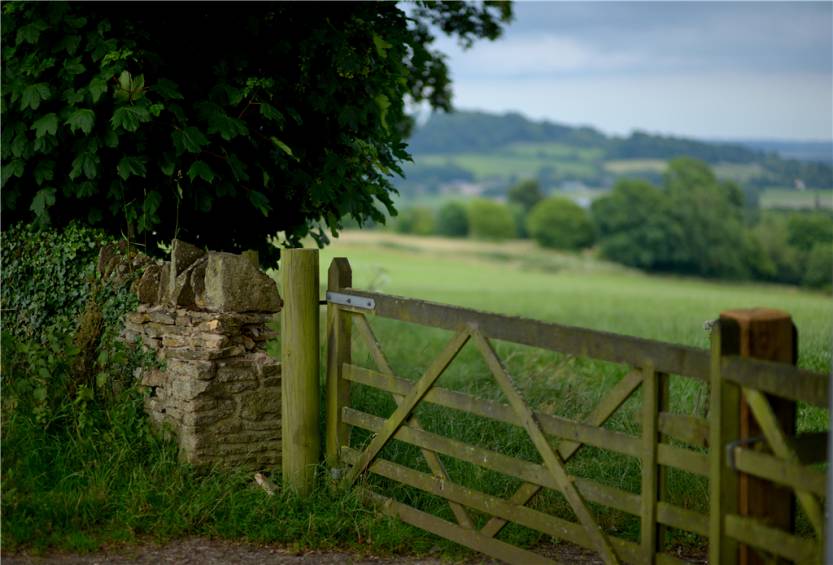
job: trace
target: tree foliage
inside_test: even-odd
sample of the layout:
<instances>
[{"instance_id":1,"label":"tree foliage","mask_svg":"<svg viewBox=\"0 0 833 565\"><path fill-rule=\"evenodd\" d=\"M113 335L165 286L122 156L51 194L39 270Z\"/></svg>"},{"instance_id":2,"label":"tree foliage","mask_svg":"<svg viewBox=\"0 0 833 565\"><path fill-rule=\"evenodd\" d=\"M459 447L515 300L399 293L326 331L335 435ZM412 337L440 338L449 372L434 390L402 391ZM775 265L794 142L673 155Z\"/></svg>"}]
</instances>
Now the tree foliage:
<instances>
[{"instance_id":1,"label":"tree foliage","mask_svg":"<svg viewBox=\"0 0 833 565\"><path fill-rule=\"evenodd\" d=\"M519 182L508 190L507 197L509 202L517 204L527 213L544 198L538 181L533 179L529 179Z\"/></svg>"},{"instance_id":2,"label":"tree foliage","mask_svg":"<svg viewBox=\"0 0 833 565\"><path fill-rule=\"evenodd\" d=\"M498 202L482 198L471 200L468 209L468 218L470 233L475 238L489 240L503 240L512 238L516 236L516 230L515 219L509 207Z\"/></svg>"},{"instance_id":3,"label":"tree foliage","mask_svg":"<svg viewBox=\"0 0 833 565\"><path fill-rule=\"evenodd\" d=\"M469 231L469 225L468 218L465 206L459 202L454 201L446 204L438 211L437 215L436 226L438 234L453 237L464 237L468 235Z\"/></svg>"},{"instance_id":4,"label":"tree foliage","mask_svg":"<svg viewBox=\"0 0 833 565\"><path fill-rule=\"evenodd\" d=\"M553 197L543 200L534 207L527 218L527 228L531 237L544 247L568 250L578 250L592 245L595 236L593 224L585 210L571 200L561 197Z\"/></svg>"},{"instance_id":5,"label":"tree foliage","mask_svg":"<svg viewBox=\"0 0 833 565\"><path fill-rule=\"evenodd\" d=\"M380 207L393 214L391 178L408 158L404 142L410 130L405 101L422 102L447 111L451 102L449 75L442 54L433 49L433 26L458 37L464 46L479 38L495 39L511 16L509 4L489 2L478 4L416 2L407 12L394 3L338 3L323 5L291 3L246 4L232 9L223 4L181 4L35 3L11 2L3 5L2 50L2 151L3 215L6 224L32 219L62 227L74 218L147 242L149 249L175 235L217 249L258 248L265 259L275 260L276 250L265 241L280 232L284 244L295 245L309 233L325 244L324 227L336 232L346 215L360 222L385 220Z\"/></svg>"},{"instance_id":6,"label":"tree foliage","mask_svg":"<svg viewBox=\"0 0 833 565\"><path fill-rule=\"evenodd\" d=\"M598 228L602 253L609 258L632 266L653 270L693 274L712 277L743 277L749 274L750 241L743 224L743 194L734 184L718 181L706 164L691 158L679 158L671 161L661 189L640 180L621 180L610 195L599 199L592 206L594 220Z\"/></svg>"}]
</instances>

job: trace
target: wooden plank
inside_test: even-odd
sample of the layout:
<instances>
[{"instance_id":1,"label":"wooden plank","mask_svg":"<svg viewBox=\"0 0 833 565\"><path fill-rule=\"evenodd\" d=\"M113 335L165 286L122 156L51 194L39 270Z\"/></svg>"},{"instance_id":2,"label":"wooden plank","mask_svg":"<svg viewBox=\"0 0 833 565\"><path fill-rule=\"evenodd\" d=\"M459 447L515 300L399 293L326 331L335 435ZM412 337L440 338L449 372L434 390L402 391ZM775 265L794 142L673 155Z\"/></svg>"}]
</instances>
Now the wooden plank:
<instances>
[{"instance_id":1,"label":"wooden plank","mask_svg":"<svg viewBox=\"0 0 833 565\"><path fill-rule=\"evenodd\" d=\"M588 548L593 548L593 544L585 529L579 524L556 517L549 514L507 501L497 497L428 475L383 459L377 458L369 468L370 472L456 502L480 511L552 536ZM611 536L610 541L620 558L628 562L640 562L642 558L638 544ZM345 453L345 460L350 463L358 459L359 451L346 448Z\"/></svg>"},{"instance_id":2,"label":"wooden plank","mask_svg":"<svg viewBox=\"0 0 833 565\"><path fill-rule=\"evenodd\" d=\"M812 540L795 536L777 528L770 527L753 518L730 514L725 516L725 522L726 534L747 545L762 549L772 554L789 559L798 563L821 562L821 546Z\"/></svg>"},{"instance_id":3,"label":"wooden plank","mask_svg":"<svg viewBox=\"0 0 833 565\"><path fill-rule=\"evenodd\" d=\"M737 513L737 473L727 466L726 456L724 446L739 437L739 424L738 411L740 403L740 394L739 387L723 379L721 372L722 344L721 322L716 322L712 328L711 339L710 415L709 420L710 433L709 470L709 562L715 564L732 565L738 562L738 544L735 540L726 536L724 528L724 515Z\"/></svg>"},{"instance_id":4,"label":"wooden plank","mask_svg":"<svg viewBox=\"0 0 833 565\"><path fill-rule=\"evenodd\" d=\"M826 496L826 478L824 473L771 455L739 447L735 447L734 452L735 466L739 471L764 478L776 483L797 489L801 489L822 497Z\"/></svg>"},{"instance_id":5,"label":"wooden plank","mask_svg":"<svg viewBox=\"0 0 833 565\"><path fill-rule=\"evenodd\" d=\"M658 460L660 464L680 469L697 475L709 477L709 460L706 454L700 453L687 449L667 444L658 444Z\"/></svg>"},{"instance_id":6,"label":"wooden plank","mask_svg":"<svg viewBox=\"0 0 833 565\"><path fill-rule=\"evenodd\" d=\"M555 452L538 424L533 412L523 398L508 373L505 366L495 352L490 343L478 330L473 329L472 334L476 345L483 355L498 384L512 407L518 415L529 436L542 458L546 467L560 488L575 514L587 531L594 543L594 547L606 563L618 563L619 561L604 532L599 526L576 487L567 474L563 460Z\"/></svg>"},{"instance_id":7,"label":"wooden plank","mask_svg":"<svg viewBox=\"0 0 833 565\"><path fill-rule=\"evenodd\" d=\"M659 493L658 463L657 459L659 396L659 377L649 363L643 368L642 391L642 446L643 454L641 464L641 547L646 563L654 564L658 546L657 529L657 500Z\"/></svg>"},{"instance_id":8,"label":"wooden plank","mask_svg":"<svg viewBox=\"0 0 833 565\"><path fill-rule=\"evenodd\" d=\"M707 515L697 512L685 509L663 501L659 501L657 505L657 521L668 526L692 532L705 537L709 536L709 519Z\"/></svg>"},{"instance_id":9,"label":"wooden plank","mask_svg":"<svg viewBox=\"0 0 833 565\"><path fill-rule=\"evenodd\" d=\"M365 343L369 349L378 368L387 376L394 377L393 371L376 338L366 318L362 315L357 321L357 325ZM424 449L420 449L423 457L434 475L445 480L449 478L446 470L438 455L431 451ZM458 504L451 502L450 507L458 523L463 527L469 529L474 528L474 524L464 508ZM409 422L411 426L417 429L423 429L415 415L410 417ZM398 407L402 402L407 393L403 394L391 393Z\"/></svg>"},{"instance_id":10,"label":"wooden plank","mask_svg":"<svg viewBox=\"0 0 833 565\"><path fill-rule=\"evenodd\" d=\"M550 435L636 457L640 455L640 443L638 438L623 433L576 422L565 418L539 413L535 413L543 430ZM520 426L520 421L511 407L498 402L482 399L467 394L434 386L426 395L424 401L506 423ZM344 366L344 378L351 381L398 394L406 394L414 386L413 382L353 365Z\"/></svg>"},{"instance_id":11,"label":"wooden plank","mask_svg":"<svg viewBox=\"0 0 833 565\"><path fill-rule=\"evenodd\" d=\"M319 361L319 274L317 249L285 249L282 253L280 269L284 302L281 316L282 406L282 480L301 495L309 495L313 486L315 469L319 462L320 446L319 414L320 408Z\"/></svg>"},{"instance_id":12,"label":"wooden plank","mask_svg":"<svg viewBox=\"0 0 833 565\"><path fill-rule=\"evenodd\" d=\"M657 396L657 405L660 417L663 413L669 413L670 407L670 375L663 373L657 373L658 385ZM659 504L667 499L668 487L668 478L669 470L668 466L662 465L658 465L658 473L657 500ZM657 551L665 550L667 538L667 527L661 523L657 527ZM667 444L669 439L668 435L662 433L661 421L658 417L657 425L660 432L658 440L661 444Z\"/></svg>"},{"instance_id":13,"label":"wooden plank","mask_svg":"<svg viewBox=\"0 0 833 565\"><path fill-rule=\"evenodd\" d=\"M788 439L783 432L766 396L760 391L744 388L743 393L769 444L776 456L793 463L799 463L798 455L792 447ZM809 520L813 526L817 536L821 538L824 534L824 517L820 504L813 494L805 489L796 489L796 496Z\"/></svg>"},{"instance_id":14,"label":"wooden plank","mask_svg":"<svg viewBox=\"0 0 833 565\"><path fill-rule=\"evenodd\" d=\"M377 505L382 512L399 519L406 523L503 561L507 563L520 565L529 564L551 564L556 562L534 553L495 539L482 536L478 531L466 529L447 521L364 488L360 488L365 498Z\"/></svg>"},{"instance_id":15,"label":"wooden plank","mask_svg":"<svg viewBox=\"0 0 833 565\"><path fill-rule=\"evenodd\" d=\"M821 373L817 373L806 370L784 363L767 361L736 356L725 356L722 361L721 371L725 378L744 387L757 390L777 396L793 400L802 401L816 406L828 408L829 376Z\"/></svg>"},{"instance_id":16,"label":"wooden plank","mask_svg":"<svg viewBox=\"0 0 833 565\"><path fill-rule=\"evenodd\" d=\"M703 448L708 447L708 443L709 429L708 422L705 418L689 415L677 414L666 412L661 412L659 416L659 429L662 434L696 447Z\"/></svg>"},{"instance_id":17,"label":"wooden plank","mask_svg":"<svg viewBox=\"0 0 833 565\"><path fill-rule=\"evenodd\" d=\"M676 374L707 381L709 373L709 357L706 351L695 348L634 337L505 315L489 313L471 309L353 289L342 291L353 296L372 298L375 302L374 314L384 317L453 331L466 324L475 324L483 334L495 339L537 347L573 355L642 367L645 361L651 361L657 371Z\"/></svg>"},{"instance_id":18,"label":"wooden plank","mask_svg":"<svg viewBox=\"0 0 833 565\"><path fill-rule=\"evenodd\" d=\"M345 479L348 484L353 483L369 464L402 424L467 342L470 336L469 329L463 329L454 336L405 397L364 451L360 460L351 470Z\"/></svg>"},{"instance_id":19,"label":"wooden plank","mask_svg":"<svg viewBox=\"0 0 833 565\"><path fill-rule=\"evenodd\" d=\"M327 366L326 389L326 423L325 452L328 465L338 466L340 446L349 444L349 428L341 422L341 406L349 405L349 383L343 379L342 367L351 361L351 319L334 304L327 303ZM338 292L343 288L352 286L352 271L347 258L336 257L332 261L328 271L328 291Z\"/></svg>"},{"instance_id":20,"label":"wooden plank","mask_svg":"<svg viewBox=\"0 0 833 565\"><path fill-rule=\"evenodd\" d=\"M617 383L601 400L583 422L589 426L598 427L602 426L631 395L642 382L643 376L641 371L636 370L630 372ZM559 453L565 461L572 457L583 444L579 442L566 441L559 443Z\"/></svg>"},{"instance_id":21,"label":"wooden plank","mask_svg":"<svg viewBox=\"0 0 833 565\"><path fill-rule=\"evenodd\" d=\"M499 453L435 434L424 430L417 430L404 424L394 435L394 439L424 448L528 482L559 491L560 487L545 467L539 464L521 460ZM640 502L639 495L599 484L590 480L574 477L570 477L583 497L592 502L608 506L635 515L639 515ZM343 420L354 426L374 432L380 431L384 423L384 419L347 407L343 409Z\"/></svg>"}]
</instances>

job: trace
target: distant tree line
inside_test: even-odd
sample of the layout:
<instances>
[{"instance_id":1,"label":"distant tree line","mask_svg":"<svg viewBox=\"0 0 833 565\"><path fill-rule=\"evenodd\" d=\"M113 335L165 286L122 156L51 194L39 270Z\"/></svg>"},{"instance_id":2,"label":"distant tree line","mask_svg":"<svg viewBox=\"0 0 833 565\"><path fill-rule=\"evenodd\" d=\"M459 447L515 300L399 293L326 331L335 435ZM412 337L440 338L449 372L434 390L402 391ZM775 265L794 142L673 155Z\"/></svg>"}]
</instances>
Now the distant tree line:
<instances>
[{"instance_id":1,"label":"distant tree line","mask_svg":"<svg viewBox=\"0 0 833 565\"><path fill-rule=\"evenodd\" d=\"M780 158L777 154L736 144L703 142L679 137L658 135L637 131L626 137L608 136L590 127L570 127L545 121L539 122L532 121L517 113L498 115L479 112L458 112L450 114L433 114L427 123L415 131L410 140L410 150L416 154L492 153L514 143L556 143L572 147L601 150L596 175L591 179L561 178L552 171L539 173L539 180L544 181L544 175L556 176L555 180L581 180L585 182L597 182L606 177L602 165L605 160L628 159L671 159L684 155L710 163L759 164L761 171L749 178L745 184L760 188L772 186L791 186L796 179L801 179L807 187L833 188L833 168L827 163ZM416 173L421 167L414 166L410 169Z\"/></svg>"},{"instance_id":2,"label":"distant tree line","mask_svg":"<svg viewBox=\"0 0 833 565\"><path fill-rule=\"evenodd\" d=\"M435 211L425 207L404 208L392 223L393 229L401 233L463 237L497 241L515 238L531 238L543 247L572 252L586 250L603 258L645 271L738 280L757 280L801 285L817 288L830 288L833 277L833 216L830 212L764 211L735 183L718 180L707 164L693 158L679 158L671 161L661 183L655 184L639 179L620 178L609 194L594 200L588 211L565 197L545 197L535 180L519 182L507 193L507 202L479 198L464 202L452 201Z\"/></svg>"}]
</instances>

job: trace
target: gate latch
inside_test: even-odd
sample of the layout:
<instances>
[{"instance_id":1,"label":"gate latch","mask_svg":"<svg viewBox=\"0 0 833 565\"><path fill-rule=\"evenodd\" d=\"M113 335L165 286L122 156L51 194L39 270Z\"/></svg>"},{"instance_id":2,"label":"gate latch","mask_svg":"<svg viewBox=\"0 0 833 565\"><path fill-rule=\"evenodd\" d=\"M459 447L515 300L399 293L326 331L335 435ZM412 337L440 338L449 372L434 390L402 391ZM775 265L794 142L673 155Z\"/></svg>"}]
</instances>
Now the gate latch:
<instances>
[{"instance_id":1,"label":"gate latch","mask_svg":"<svg viewBox=\"0 0 833 565\"><path fill-rule=\"evenodd\" d=\"M766 439L762 436L751 437L742 439L738 439L727 444L726 449L727 464L734 470L737 470L735 458L735 448L745 446L753 445Z\"/></svg>"},{"instance_id":2,"label":"gate latch","mask_svg":"<svg viewBox=\"0 0 833 565\"><path fill-rule=\"evenodd\" d=\"M375 303L374 299L334 292L326 292L326 300L330 303L361 309L372 310L375 308Z\"/></svg>"}]
</instances>

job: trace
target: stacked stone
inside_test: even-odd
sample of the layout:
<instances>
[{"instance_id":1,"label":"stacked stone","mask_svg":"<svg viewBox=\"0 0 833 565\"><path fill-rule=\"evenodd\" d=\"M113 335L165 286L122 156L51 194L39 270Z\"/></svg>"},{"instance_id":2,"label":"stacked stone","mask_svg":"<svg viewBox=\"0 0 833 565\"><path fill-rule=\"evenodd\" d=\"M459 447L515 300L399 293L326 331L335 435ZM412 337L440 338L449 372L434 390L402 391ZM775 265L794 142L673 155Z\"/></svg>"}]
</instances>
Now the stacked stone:
<instances>
[{"instance_id":1,"label":"stacked stone","mask_svg":"<svg viewBox=\"0 0 833 565\"><path fill-rule=\"evenodd\" d=\"M257 268L251 257L226 253L205 252L175 240L171 261L146 270L135 290L144 304L127 317L123 338L132 343L140 342L156 353L165 368L145 371L140 382L149 389L145 407L153 423L177 438L183 459L195 464L220 464L261 468L279 465L281 450L281 400L280 363L266 354L265 343L275 335L271 327L282 304L274 281Z\"/></svg>"}]
</instances>

